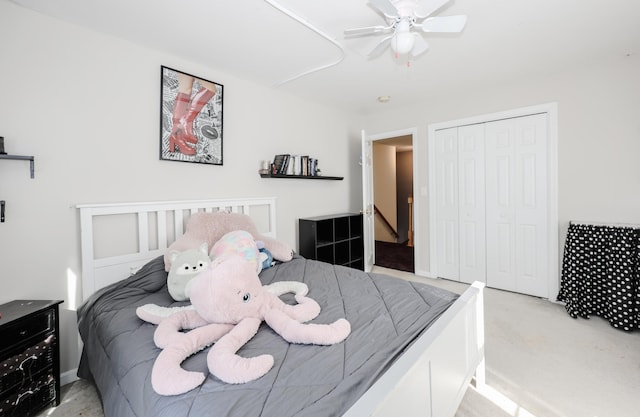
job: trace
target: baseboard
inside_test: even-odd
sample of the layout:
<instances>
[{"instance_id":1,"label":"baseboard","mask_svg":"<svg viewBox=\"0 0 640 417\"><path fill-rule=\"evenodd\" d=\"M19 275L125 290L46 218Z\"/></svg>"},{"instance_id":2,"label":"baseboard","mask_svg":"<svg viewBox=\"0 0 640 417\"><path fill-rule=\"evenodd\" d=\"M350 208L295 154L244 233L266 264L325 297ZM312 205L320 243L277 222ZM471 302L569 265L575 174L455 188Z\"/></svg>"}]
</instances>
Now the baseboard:
<instances>
[{"instance_id":1,"label":"baseboard","mask_svg":"<svg viewBox=\"0 0 640 417\"><path fill-rule=\"evenodd\" d=\"M414 272L414 274L418 276L430 278L434 279L438 279L437 275L433 274L429 271L419 269Z\"/></svg>"},{"instance_id":2,"label":"baseboard","mask_svg":"<svg viewBox=\"0 0 640 417\"><path fill-rule=\"evenodd\" d=\"M77 368L76 368L60 374L60 382L61 386L63 386L71 383L74 382L79 379L77 375Z\"/></svg>"}]
</instances>

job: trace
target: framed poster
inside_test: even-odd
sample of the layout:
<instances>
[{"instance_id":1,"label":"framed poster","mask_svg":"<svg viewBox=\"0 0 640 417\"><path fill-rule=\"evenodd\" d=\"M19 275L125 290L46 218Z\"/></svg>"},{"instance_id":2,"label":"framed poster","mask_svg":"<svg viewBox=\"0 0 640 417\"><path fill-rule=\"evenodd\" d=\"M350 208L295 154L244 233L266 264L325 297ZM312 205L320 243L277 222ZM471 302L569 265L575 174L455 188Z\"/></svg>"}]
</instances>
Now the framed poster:
<instances>
[{"instance_id":1,"label":"framed poster","mask_svg":"<svg viewBox=\"0 0 640 417\"><path fill-rule=\"evenodd\" d=\"M160 135L160 159L176 161L201 163L219 165L223 165L223 85L161 65L161 102Z\"/></svg>"}]
</instances>

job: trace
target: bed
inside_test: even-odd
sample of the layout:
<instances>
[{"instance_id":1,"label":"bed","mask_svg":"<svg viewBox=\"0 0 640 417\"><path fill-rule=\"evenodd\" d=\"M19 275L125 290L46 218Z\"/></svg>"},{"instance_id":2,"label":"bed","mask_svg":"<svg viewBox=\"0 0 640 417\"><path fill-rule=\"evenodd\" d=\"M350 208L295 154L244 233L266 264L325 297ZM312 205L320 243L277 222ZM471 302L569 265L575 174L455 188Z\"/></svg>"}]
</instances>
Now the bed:
<instances>
[{"instance_id":1,"label":"bed","mask_svg":"<svg viewBox=\"0 0 640 417\"><path fill-rule=\"evenodd\" d=\"M261 272L260 278L264 285L283 280L301 281L309 286L309 295L321 305L322 311L313 323L328 323L345 316L352 324L352 333L343 343L327 346L289 344L264 324L255 337L237 353L246 357L269 352L276 359L273 369L260 379L244 384L226 384L210 375L200 387L179 396L161 396L154 393L150 383L151 368L159 352L153 342L154 326L137 319L135 307L149 303L166 306L185 305L173 301L168 293L162 256L170 243L181 235L189 215L199 211L229 211L250 215L263 235L276 237L276 198L241 199L80 205L83 303L78 310L78 325L83 347L78 376L94 382L102 401L106 417L277 416L454 416L471 380L479 387L484 381L483 284L474 282L461 296L429 285L310 260L296 255L292 261L280 263ZM206 372L206 350L189 357L183 364L184 369ZM283 295L284 302L293 302L291 297Z\"/></svg>"}]
</instances>

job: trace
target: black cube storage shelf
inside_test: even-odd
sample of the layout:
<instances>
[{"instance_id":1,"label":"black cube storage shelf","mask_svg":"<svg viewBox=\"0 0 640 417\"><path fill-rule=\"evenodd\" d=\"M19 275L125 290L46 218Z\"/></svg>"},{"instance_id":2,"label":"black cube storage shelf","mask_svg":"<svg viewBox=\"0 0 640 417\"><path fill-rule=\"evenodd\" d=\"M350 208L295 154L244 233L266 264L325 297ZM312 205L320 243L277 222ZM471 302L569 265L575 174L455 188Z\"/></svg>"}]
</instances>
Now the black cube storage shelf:
<instances>
[{"instance_id":1,"label":"black cube storage shelf","mask_svg":"<svg viewBox=\"0 0 640 417\"><path fill-rule=\"evenodd\" d=\"M299 247L300 255L308 259L312 259L334 264L364 270L363 243L363 230L362 215L354 213L339 214L306 218L299 219Z\"/></svg>"}]
</instances>

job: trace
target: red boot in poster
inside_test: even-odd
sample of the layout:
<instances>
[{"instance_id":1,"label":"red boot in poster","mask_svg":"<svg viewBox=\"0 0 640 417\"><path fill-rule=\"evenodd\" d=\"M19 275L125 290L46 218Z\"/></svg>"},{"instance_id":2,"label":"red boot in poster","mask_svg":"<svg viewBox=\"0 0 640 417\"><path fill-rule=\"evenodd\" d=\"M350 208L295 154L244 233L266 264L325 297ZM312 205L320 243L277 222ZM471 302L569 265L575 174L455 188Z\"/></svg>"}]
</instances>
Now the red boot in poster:
<instances>
[{"instance_id":1,"label":"red boot in poster","mask_svg":"<svg viewBox=\"0 0 640 417\"><path fill-rule=\"evenodd\" d=\"M176 146L180 152L186 155L193 155L196 153L195 149L189 146L186 142L197 143L197 138L188 136L185 131L182 121L185 119L190 100L189 94L183 92L179 92L175 99L173 113L173 127L169 139L169 152L175 152Z\"/></svg>"},{"instance_id":2,"label":"red boot in poster","mask_svg":"<svg viewBox=\"0 0 640 417\"><path fill-rule=\"evenodd\" d=\"M203 87L191 98L191 100L185 116L181 121L181 124L186 133L187 137L197 139L194 132L194 122L204 106L216 95L215 85Z\"/></svg>"}]
</instances>

